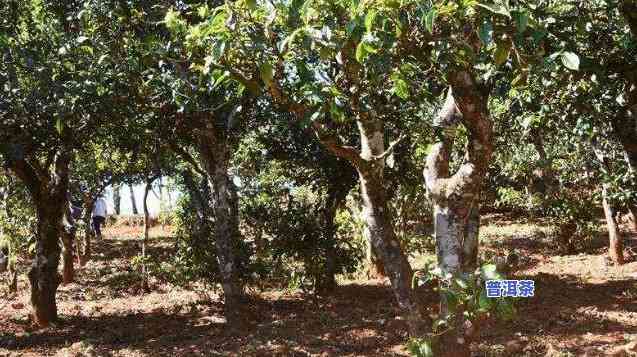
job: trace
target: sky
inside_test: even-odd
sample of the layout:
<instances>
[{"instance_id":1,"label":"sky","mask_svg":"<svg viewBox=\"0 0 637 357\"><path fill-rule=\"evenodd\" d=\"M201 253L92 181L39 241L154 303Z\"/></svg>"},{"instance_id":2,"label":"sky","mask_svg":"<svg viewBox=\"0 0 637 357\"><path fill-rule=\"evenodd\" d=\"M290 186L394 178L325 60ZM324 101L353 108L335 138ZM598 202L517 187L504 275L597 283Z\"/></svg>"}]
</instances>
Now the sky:
<instances>
[{"instance_id":1,"label":"sky","mask_svg":"<svg viewBox=\"0 0 637 357\"><path fill-rule=\"evenodd\" d=\"M121 210L120 214L125 215L132 214L132 207L129 190L128 186L122 186L120 194L121 198L120 208ZM160 211L160 200L155 194L159 195L159 190L157 185L155 185L154 190L149 193L148 200L149 211L151 216L157 216ZM144 187L143 183L138 185L133 185L133 189L139 213L143 215L143 205ZM167 208L175 207L180 192L174 191L174 187L168 194L168 187L165 186L164 191L164 195ZM108 214L114 214L113 187L108 187L105 193L105 197L107 202ZM170 201L167 197L170 196Z\"/></svg>"}]
</instances>

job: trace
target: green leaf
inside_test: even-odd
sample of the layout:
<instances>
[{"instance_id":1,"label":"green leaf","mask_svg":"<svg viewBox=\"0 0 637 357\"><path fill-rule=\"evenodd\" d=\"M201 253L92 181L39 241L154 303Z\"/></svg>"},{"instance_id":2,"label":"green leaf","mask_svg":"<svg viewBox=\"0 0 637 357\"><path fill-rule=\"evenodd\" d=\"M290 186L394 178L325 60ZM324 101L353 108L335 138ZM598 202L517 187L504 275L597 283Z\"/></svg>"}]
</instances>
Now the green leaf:
<instances>
[{"instance_id":1,"label":"green leaf","mask_svg":"<svg viewBox=\"0 0 637 357\"><path fill-rule=\"evenodd\" d=\"M253 10L255 9L257 5L256 0L245 0L245 3L247 7L251 10Z\"/></svg>"},{"instance_id":2,"label":"green leaf","mask_svg":"<svg viewBox=\"0 0 637 357\"><path fill-rule=\"evenodd\" d=\"M261 77L267 89L271 84L274 77L274 69L272 65L272 64L266 62L261 65L259 69Z\"/></svg>"},{"instance_id":3,"label":"green leaf","mask_svg":"<svg viewBox=\"0 0 637 357\"><path fill-rule=\"evenodd\" d=\"M479 34L478 32L479 37L484 44L488 46L492 41L493 37L493 26L491 22L488 19L484 21L480 27Z\"/></svg>"},{"instance_id":4,"label":"green leaf","mask_svg":"<svg viewBox=\"0 0 637 357\"><path fill-rule=\"evenodd\" d=\"M481 267L481 275L484 281L485 280L495 280L502 279L502 277L497 271L496 265L494 264L486 264Z\"/></svg>"},{"instance_id":5,"label":"green leaf","mask_svg":"<svg viewBox=\"0 0 637 357\"><path fill-rule=\"evenodd\" d=\"M565 51L561 53L562 64L563 63L565 67L572 70L577 71L579 70L580 60L578 55L572 52Z\"/></svg>"},{"instance_id":6,"label":"green leaf","mask_svg":"<svg viewBox=\"0 0 637 357\"><path fill-rule=\"evenodd\" d=\"M355 56L357 62L362 63L367 55L366 48L364 42L360 42L357 46Z\"/></svg>"},{"instance_id":7,"label":"green leaf","mask_svg":"<svg viewBox=\"0 0 637 357\"><path fill-rule=\"evenodd\" d=\"M497 66L504 64L507 60L509 56L511 48L511 44L508 40L503 42L499 42L497 46L497 48L494 55L494 61Z\"/></svg>"},{"instance_id":8,"label":"green leaf","mask_svg":"<svg viewBox=\"0 0 637 357\"><path fill-rule=\"evenodd\" d=\"M435 19L437 15L437 11L435 8L431 8L425 15L423 18L423 23L425 27L429 33L433 33L433 28Z\"/></svg>"},{"instance_id":9,"label":"green leaf","mask_svg":"<svg viewBox=\"0 0 637 357\"><path fill-rule=\"evenodd\" d=\"M521 34L527 29L529 21L529 17L528 13L520 11L514 11L513 15L518 33Z\"/></svg>"},{"instance_id":10,"label":"green leaf","mask_svg":"<svg viewBox=\"0 0 637 357\"><path fill-rule=\"evenodd\" d=\"M456 278L454 281L459 287L463 289L467 289L468 287L468 285L466 281L460 278Z\"/></svg>"},{"instance_id":11,"label":"green leaf","mask_svg":"<svg viewBox=\"0 0 637 357\"><path fill-rule=\"evenodd\" d=\"M415 357L434 357L432 345L432 341L429 339L413 339L409 341L407 347L408 351Z\"/></svg>"},{"instance_id":12,"label":"green leaf","mask_svg":"<svg viewBox=\"0 0 637 357\"><path fill-rule=\"evenodd\" d=\"M410 94L409 91L409 87L406 81L402 79L400 79L394 82L395 94L404 100L408 98Z\"/></svg>"},{"instance_id":13,"label":"green leaf","mask_svg":"<svg viewBox=\"0 0 637 357\"><path fill-rule=\"evenodd\" d=\"M86 46L80 46L80 49L84 52L88 54L93 55L94 53L93 47L84 45Z\"/></svg>"},{"instance_id":14,"label":"green leaf","mask_svg":"<svg viewBox=\"0 0 637 357\"><path fill-rule=\"evenodd\" d=\"M217 62L224 55L226 47L226 42L224 41L218 41L214 43L211 57L214 62Z\"/></svg>"},{"instance_id":15,"label":"green leaf","mask_svg":"<svg viewBox=\"0 0 637 357\"><path fill-rule=\"evenodd\" d=\"M64 126L64 124L61 118L57 118L55 125L56 130L61 136Z\"/></svg>"},{"instance_id":16,"label":"green leaf","mask_svg":"<svg viewBox=\"0 0 637 357\"><path fill-rule=\"evenodd\" d=\"M374 23L376 18L377 12L376 10L370 10L372 11L368 12L365 18L365 27L367 31L368 32L372 32Z\"/></svg>"},{"instance_id":17,"label":"green leaf","mask_svg":"<svg viewBox=\"0 0 637 357\"><path fill-rule=\"evenodd\" d=\"M479 296L478 301L478 307L481 311L485 312L490 310L493 308L494 304L494 300L491 298L487 297L486 292L486 290L482 290Z\"/></svg>"},{"instance_id":18,"label":"green leaf","mask_svg":"<svg viewBox=\"0 0 637 357\"><path fill-rule=\"evenodd\" d=\"M107 54L103 54L98 60L97 64L100 65L108 58L108 55Z\"/></svg>"},{"instance_id":19,"label":"green leaf","mask_svg":"<svg viewBox=\"0 0 637 357\"><path fill-rule=\"evenodd\" d=\"M511 19L511 15L509 9L505 6L501 4L488 4L478 3L477 5L486 9L496 14L498 14L503 15Z\"/></svg>"},{"instance_id":20,"label":"green leaf","mask_svg":"<svg viewBox=\"0 0 637 357\"><path fill-rule=\"evenodd\" d=\"M306 29L305 27L302 27L295 30L282 41L280 42L279 47L279 51L282 53L287 52L287 51L290 46L295 40L297 36L299 36L304 33Z\"/></svg>"},{"instance_id":21,"label":"green leaf","mask_svg":"<svg viewBox=\"0 0 637 357\"><path fill-rule=\"evenodd\" d=\"M410 95L409 86L400 72L394 72L390 77L391 81L392 79L393 86L391 90L392 92L402 99L407 99Z\"/></svg>"},{"instance_id":22,"label":"green leaf","mask_svg":"<svg viewBox=\"0 0 637 357\"><path fill-rule=\"evenodd\" d=\"M197 8L197 13L199 17L203 19L207 17L209 13L209 9L207 4L202 5Z\"/></svg>"}]
</instances>

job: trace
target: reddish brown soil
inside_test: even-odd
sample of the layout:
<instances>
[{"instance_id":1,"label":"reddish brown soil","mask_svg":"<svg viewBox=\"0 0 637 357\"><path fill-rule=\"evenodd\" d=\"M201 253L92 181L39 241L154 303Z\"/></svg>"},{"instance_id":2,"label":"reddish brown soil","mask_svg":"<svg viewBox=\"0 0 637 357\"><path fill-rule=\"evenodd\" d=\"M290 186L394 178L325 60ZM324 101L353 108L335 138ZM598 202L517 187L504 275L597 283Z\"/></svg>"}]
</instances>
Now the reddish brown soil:
<instances>
[{"instance_id":1,"label":"reddish brown soil","mask_svg":"<svg viewBox=\"0 0 637 357\"><path fill-rule=\"evenodd\" d=\"M284 291L253 292L249 301L250 321L244 329L232 331L226 327L219 296L199 285L184 289L153 279L153 292L143 295L139 288L138 276L129 259L139 253L139 230L131 226L107 230L106 240L97 244L95 259L78 272L77 282L60 288L58 297L61 322L45 330L32 330L28 320L28 297L25 276L21 274L19 295L0 296L0 356L308 356L362 356L407 355L403 347L407 339L404 322L400 319L390 290L384 281L348 281L330 297L316 297L298 292L288 293ZM476 356L592 356L629 355L624 346L637 336L637 263L634 256L629 256L629 263L620 268L609 266L604 258L605 247L593 247L578 255L552 257L550 246L542 235L525 226L499 231L500 227L509 227L513 223L495 220L485 232L489 250L515 250L522 258L514 277L527 277L536 281L536 297L517 301L518 316L513 322L490 321L482 330L481 343L474 346ZM157 238L169 233L156 227L152 232L151 254L162 259L171 254L172 242L169 238ZM628 247L637 247L637 238L633 233L628 240Z\"/></svg>"}]
</instances>

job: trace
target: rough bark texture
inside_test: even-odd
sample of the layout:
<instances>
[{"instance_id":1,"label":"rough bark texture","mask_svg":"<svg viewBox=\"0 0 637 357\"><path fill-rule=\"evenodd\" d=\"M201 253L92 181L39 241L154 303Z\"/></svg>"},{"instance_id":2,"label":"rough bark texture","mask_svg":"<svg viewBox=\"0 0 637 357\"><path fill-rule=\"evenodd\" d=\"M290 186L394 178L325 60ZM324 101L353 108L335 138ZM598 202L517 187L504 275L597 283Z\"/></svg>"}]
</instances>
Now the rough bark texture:
<instances>
[{"instance_id":1,"label":"rough bark texture","mask_svg":"<svg viewBox=\"0 0 637 357\"><path fill-rule=\"evenodd\" d=\"M75 273L74 268L73 246L75 237L75 223L72 214L69 201L68 200L65 204L63 223L63 227L64 227L61 238L62 243L63 271L63 284L69 284L73 282Z\"/></svg>"},{"instance_id":2,"label":"rough bark texture","mask_svg":"<svg viewBox=\"0 0 637 357\"><path fill-rule=\"evenodd\" d=\"M473 76L467 71L452 72L449 79L451 86L443 107L434 123L438 129L439 142L435 144L427 159L424 175L427 189L434 202L434 218L438 263L443 272L456 276L475 271L478 264L479 201L482 183L492 152L492 127L487 108L487 96L481 93ZM477 330L469 321L465 321L461 311L456 311L452 328L440 336L440 349L437 356L470 356L469 346ZM449 171L449 163L455 130L460 123L468 129L469 136L464 161L456 173L451 175ZM441 316L448 315L447 301L441 297Z\"/></svg>"},{"instance_id":3,"label":"rough bark texture","mask_svg":"<svg viewBox=\"0 0 637 357\"><path fill-rule=\"evenodd\" d=\"M61 251L59 241L63 233L63 218L67 202L69 164L71 159L70 153L63 151L58 151L55 156L49 169L44 169L37 163L31 163L23 159L12 161L9 166L16 175L26 184L36 208L37 219L35 252L31 268L28 274L31 287L31 301L33 308L33 320L35 324L44 327L57 320L57 307L55 297L56 291L61 281L58 269Z\"/></svg>"},{"instance_id":4,"label":"rough bark texture","mask_svg":"<svg viewBox=\"0 0 637 357\"><path fill-rule=\"evenodd\" d=\"M82 219L84 224L84 233L82 239L82 244L76 244L77 258L80 266L84 266L91 258L92 249L91 245L94 234L92 226L92 209L94 205L95 201L94 196L90 193L85 193L83 198L83 202L84 206Z\"/></svg>"},{"instance_id":5,"label":"rough bark texture","mask_svg":"<svg viewBox=\"0 0 637 357\"><path fill-rule=\"evenodd\" d=\"M134 215L138 215L139 213L137 206L136 200L132 184L130 184L128 185L130 198L131 202L132 212Z\"/></svg>"},{"instance_id":6,"label":"rough bark texture","mask_svg":"<svg viewBox=\"0 0 637 357\"><path fill-rule=\"evenodd\" d=\"M546 197L551 197L555 191L555 185L556 181L550 158L546 152L542 130L538 129L531 130L531 141L539 156L540 161L539 166L539 170L536 171L540 182L539 192Z\"/></svg>"},{"instance_id":7,"label":"rough bark texture","mask_svg":"<svg viewBox=\"0 0 637 357\"><path fill-rule=\"evenodd\" d=\"M366 252L367 278L370 279L381 279L385 277L383 261L376 255L373 246L369 229L366 225L364 228L363 235L367 244Z\"/></svg>"},{"instance_id":8,"label":"rough bark texture","mask_svg":"<svg viewBox=\"0 0 637 357\"><path fill-rule=\"evenodd\" d=\"M622 145L626 160L633 175L637 182L637 70L633 69L632 71L622 74L626 82L625 86L624 95L626 102L625 108L620 113L612 122L615 135ZM629 26L632 37L637 40L637 1L633 0L625 0L621 2L620 9ZM637 202L630 202L628 205L630 222L633 229L637 232Z\"/></svg>"},{"instance_id":9,"label":"rough bark texture","mask_svg":"<svg viewBox=\"0 0 637 357\"><path fill-rule=\"evenodd\" d=\"M615 219L615 211L609 201L608 194L608 185L604 183L602 190L602 202L609 235L609 255L614 264L619 265L624 264L623 247L623 240L621 232Z\"/></svg>"},{"instance_id":10,"label":"rough bark texture","mask_svg":"<svg viewBox=\"0 0 637 357\"><path fill-rule=\"evenodd\" d=\"M227 321L231 324L240 323L241 303L244 297L244 287L241 278L238 256L238 248L241 237L239 229L238 200L236 189L229 172L229 167L231 156L231 149L227 140L217 133L211 123L198 136L198 149L204 163L203 167L207 175L212 197L215 222L214 226L215 244L219 269L224 295L224 309Z\"/></svg>"},{"instance_id":11,"label":"rough bark texture","mask_svg":"<svg viewBox=\"0 0 637 357\"><path fill-rule=\"evenodd\" d=\"M327 196L322 211L322 225L324 228L322 232L323 238L327 244L325 254L325 274L317 283L317 291L321 293L328 293L333 291L337 286L336 277L338 265L338 259L336 249L337 241L336 236L337 232L336 217L339 208L344 205L347 196L352 187L341 182L335 182L328 190Z\"/></svg>"},{"instance_id":12,"label":"rough bark texture","mask_svg":"<svg viewBox=\"0 0 637 357\"><path fill-rule=\"evenodd\" d=\"M74 280L74 268L73 245L73 235L69 232L63 232L62 236L63 256L63 284L71 284Z\"/></svg>"},{"instance_id":13,"label":"rough bark texture","mask_svg":"<svg viewBox=\"0 0 637 357\"><path fill-rule=\"evenodd\" d=\"M120 215L121 211L121 185L119 184L114 184L112 187L113 191L113 195L114 209L116 215Z\"/></svg>"},{"instance_id":14,"label":"rough bark texture","mask_svg":"<svg viewBox=\"0 0 637 357\"><path fill-rule=\"evenodd\" d=\"M144 233L142 243L142 289L146 292L150 291L149 279L146 262L146 250L149 237L150 225L150 217L148 205L148 196L152 188L152 184L155 179L150 179L146 181L143 199L144 225Z\"/></svg>"},{"instance_id":15,"label":"rough bark texture","mask_svg":"<svg viewBox=\"0 0 637 357\"><path fill-rule=\"evenodd\" d=\"M616 220L616 213L617 211L610 201L609 198L609 193L610 185L607 183L602 183L602 203L608 230L609 238L609 255L614 264L619 265L624 264L623 243L622 233ZM600 148L594 142L592 143L595 154L605 171L610 172L611 168L608 158Z\"/></svg>"},{"instance_id":16,"label":"rough bark texture","mask_svg":"<svg viewBox=\"0 0 637 357\"><path fill-rule=\"evenodd\" d=\"M360 151L353 147L343 145L338 136L329 134L323 124L317 121L312 122L312 127L321 144L335 156L348 160L356 169L358 173L363 203L363 215L368 228L372 248L383 263L385 275L390 279L395 297L409 327L411 336L424 336L431 326L429 318L424 312L411 284L413 272L393 230L393 216L387 204L387 194L383 174L386 159L398 141L393 142L385 151L384 142L384 122L379 118L375 117L374 113L364 108L356 92L350 98L351 111L355 113L361 144ZM299 119L305 118L309 111L303 104L291 101L285 94L280 83L283 63L279 62L275 78L268 91L276 103L284 107ZM345 79L351 84L362 85L360 80L361 66L352 58L357 44L352 41L343 48L345 61L341 66Z\"/></svg>"},{"instance_id":17,"label":"rough bark texture","mask_svg":"<svg viewBox=\"0 0 637 357\"><path fill-rule=\"evenodd\" d=\"M633 231L637 232L637 206L632 205L628 207L628 215L629 223Z\"/></svg>"},{"instance_id":18,"label":"rough bark texture","mask_svg":"<svg viewBox=\"0 0 637 357\"><path fill-rule=\"evenodd\" d=\"M415 292L412 288L413 272L394 232L391 211L388 207L386 190L384 186L384 175L385 155L383 123L367 117L367 120L359 120L358 125L361 141L361 160L355 166L358 172L363 206L363 216L369 231L369 237L373 250L383 263L385 275L390 279L396 298L409 326L411 336L422 336L430 329L428 317L424 315Z\"/></svg>"}]
</instances>

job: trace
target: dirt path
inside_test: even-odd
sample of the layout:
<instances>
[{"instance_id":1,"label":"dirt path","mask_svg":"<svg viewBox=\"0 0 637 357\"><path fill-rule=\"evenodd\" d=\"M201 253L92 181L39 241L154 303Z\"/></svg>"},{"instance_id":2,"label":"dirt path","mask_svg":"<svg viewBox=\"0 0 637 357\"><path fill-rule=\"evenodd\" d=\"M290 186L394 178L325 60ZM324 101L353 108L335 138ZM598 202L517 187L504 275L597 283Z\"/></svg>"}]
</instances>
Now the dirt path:
<instances>
[{"instance_id":1,"label":"dirt path","mask_svg":"<svg viewBox=\"0 0 637 357\"><path fill-rule=\"evenodd\" d=\"M187 290L154 280L153 293L142 295L139 289L138 276L129 259L140 252L136 232L119 230L107 235L108 240L96 245L96 258L78 273L78 282L60 288L59 297L60 324L51 329L31 331L28 322L28 300L24 275L20 281L21 295L0 299L0 337L0 356L220 356L224 355L281 356L362 356L407 355L403 349L406 326L400 318L388 286L382 281L357 281L341 286L332 297L319 297L276 291L254 294L250 300L251 324L243 331L226 330L221 304L212 291L206 297L200 285ZM518 302L518 319L508 323L491 322L482 329L482 341L477 356L604 356L637 335L637 264L634 260L620 269L605 265L603 248L575 256L550 257L539 232L523 225L513 229L500 223L493 223L483 231L487 249L514 249L521 257L520 268L515 277L527 277L536 281L536 297ZM162 259L171 254L171 240L158 238L166 232L154 231L151 254ZM630 246L637 246L634 235L629 241Z\"/></svg>"}]
</instances>

